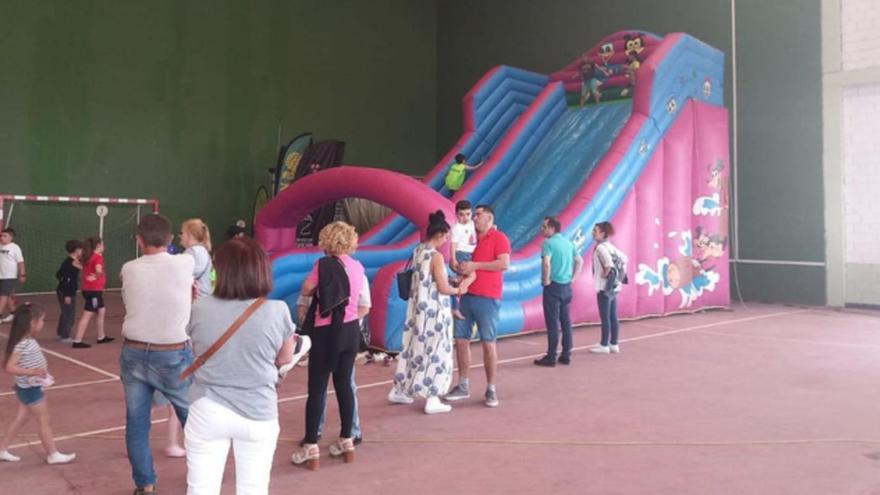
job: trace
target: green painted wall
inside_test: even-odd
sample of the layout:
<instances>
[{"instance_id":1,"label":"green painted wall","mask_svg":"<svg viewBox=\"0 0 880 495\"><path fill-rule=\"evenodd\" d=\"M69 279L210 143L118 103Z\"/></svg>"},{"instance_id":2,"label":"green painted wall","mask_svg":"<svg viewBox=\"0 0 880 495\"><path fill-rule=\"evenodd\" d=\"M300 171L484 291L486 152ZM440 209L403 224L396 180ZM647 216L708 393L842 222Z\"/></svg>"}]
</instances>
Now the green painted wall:
<instances>
[{"instance_id":1,"label":"green painted wall","mask_svg":"<svg viewBox=\"0 0 880 495\"><path fill-rule=\"evenodd\" d=\"M433 4L396 0L378 2L297 0L133 1L47 0L38 2L0 1L0 148L3 152L0 192L156 197L175 223L192 215L205 218L218 236L233 219L250 216L255 189L265 181L276 157L279 124L284 140L309 129L320 138L336 137L347 141L346 162L419 173L435 162L436 10Z\"/></svg>"},{"instance_id":2,"label":"green painted wall","mask_svg":"<svg viewBox=\"0 0 880 495\"><path fill-rule=\"evenodd\" d=\"M738 70L740 258L816 262L825 262L822 154L821 12L819 0L737 0L737 48ZM753 299L818 304L825 304L825 267L746 265L739 264L739 273L744 295ZM768 273L781 282L770 283Z\"/></svg>"},{"instance_id":3,"label":"green painted wall","mask_svg":"<svg viewBox=\"0 0 880 495\"><path fill-rule=\"evenodd\" d=\"M820 17L819 0L737 0L737 70L738 88L740 258L767 260L824 261L824 239L821 170L821 124ZM449 0L438 3L438 116L437 135L438 155L454 143L461 131L460 97L492 66L503 64L544 72L557 70L609 33L625 29L644 29L661 35L682 30L728 53L725 92L726 100L731 107L731 5L729 0L550 0L544 3L527 0ZM742 292L746 299L814 303L825 303L825 277L823 268L787 266L741 265ZM775 274L782 280L798 280L802 287L797 291L786 290L787 284L763 284L762 272Z\"/></svg>"}]
</instances>

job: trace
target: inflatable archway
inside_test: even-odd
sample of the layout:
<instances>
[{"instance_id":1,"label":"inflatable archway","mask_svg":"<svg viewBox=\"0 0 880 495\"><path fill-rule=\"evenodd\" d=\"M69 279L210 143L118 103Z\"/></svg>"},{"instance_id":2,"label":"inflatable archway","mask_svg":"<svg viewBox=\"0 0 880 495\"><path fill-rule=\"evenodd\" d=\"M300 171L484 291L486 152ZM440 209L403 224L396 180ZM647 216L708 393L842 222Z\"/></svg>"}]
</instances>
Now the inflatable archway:
<instances>
[{"instance_id":1,"label":"inflatable archway","mask_svg":"<svg viewBox=\"0 0 880 495\"><path fill-rule=\"evenodd\" d=\"M352 197L364 198L387 206L417 226L421 232L425 231L429 214L441 209L451 223L454 218L454 207L448 199L433 189L418 181L400 173L382 169L356 166L343 166L309 175L285 188L281 193L260 211L255 224L255 236L274 257L291 250L295 243L295 229L299 222L313 210L329 202Z\"/></svg>"}]
</instances>

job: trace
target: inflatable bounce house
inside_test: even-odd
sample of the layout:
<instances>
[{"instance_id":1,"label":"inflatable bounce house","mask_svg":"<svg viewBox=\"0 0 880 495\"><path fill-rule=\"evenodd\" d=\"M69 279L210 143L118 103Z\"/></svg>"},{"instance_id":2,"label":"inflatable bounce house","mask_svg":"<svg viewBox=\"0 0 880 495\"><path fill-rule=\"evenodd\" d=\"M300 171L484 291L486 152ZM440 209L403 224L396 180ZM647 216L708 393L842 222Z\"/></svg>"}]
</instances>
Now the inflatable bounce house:
<instances>
[{"instance_id":1,"label":"inflatable bounce house","mask_svg":"<svg viewBox=\"0 0 880 495\"><path fill-rule=\"evenodd\" d=\"M395 212L361 238L356 258L364 264L371 282L373 307L369 321L373 345L395 351L400 349L407 303L398 297L395 274L402 269L425 229L429 212L441 209L453 220L454 201L462 199L494 206L497 226L510 237L513 250L510 267L505 274L499 336L544 329L540 276L541 222L544 216L557 214L563 225L563 234L572 238L585 257L585 274L574 283L573 322L586 323L599 321L591 271L592 225L610 219L618 230L613 242L629 255L628 284L620 296L617 309L621 318L639 318L729 305L728 240L728 118L723 99L724 53L686 34L676 33L661 37L646 32L624 31L606 37L567 66L549 75L503 66L492 68L464 97L464 134L421 182L387 170L345 166L310 175L286 188L259 213L254 233L273 256L274 296L294 306L302 282L321 252L294 247L296 225L303 216L322 204L346 197L361 197L386 205ZM470 162L485 161L454 195L444 188L445 174L459 152Z\"/></svg>"}]
</instances>

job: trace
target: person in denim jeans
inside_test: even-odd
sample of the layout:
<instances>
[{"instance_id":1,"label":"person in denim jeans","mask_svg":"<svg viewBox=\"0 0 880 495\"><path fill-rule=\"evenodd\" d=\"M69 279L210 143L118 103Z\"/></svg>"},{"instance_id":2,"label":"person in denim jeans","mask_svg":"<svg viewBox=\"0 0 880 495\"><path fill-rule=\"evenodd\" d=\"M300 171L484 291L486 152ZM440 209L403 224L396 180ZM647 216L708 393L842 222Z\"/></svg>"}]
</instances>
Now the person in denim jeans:
<instances>
[{"instance_id":1,"label":"person in denim jeans","mask_svg":"<svg viewBox=\"0 0 880 495\"><path fill-rule=\"evenodd\" d=\"M557 218L547 216L542 223L541 232L545 239L542 248L542 268L543 308L548 340L548 350L545 356L534 361L535 365L550 367L556 366L560 327L562 332L562 351L558 359L558 363L566 365L570 364L570 357L573 345L572 327L570 313L570 305L572 298L572 282L578 278L582 269L583 261L571 240L561 234L561 223Z\"/></svg>"},{"instance_id":2,"label":"person in denim jeans","mask_svg":"<svg viewBox=\"0 0 880 495\"><path fill-rule=\"evenodd\" d=\"M625 254L619 250L610 242L609 238L614 235L614 229L611 223L606 221L595 224L592 234L596 244L593 255L592 267L594 278L594 287L597 292L597 302L601 323L601 340L599 344L590 348L589 351L596 354L620 353L620 349L618 341L619 333L619 323L617 313L617 294L621 291L622 287L614 278L612 273L614 269L613 254L621 258L625 267L628 260Z\"/></svg>"},{"instance_id":3,"label":"person in denim jeans","mask_svg":"<svg viewBox=\"0 0 880 495\"><path fill-rule=\"evenodd\" d=\"M171 256L165 248L172 240L171 223L165 218L156 214L145 216L138 225L136 239L144 255L125 264L121 271L123 301L126 311L122 329L124 340L120 361L121 373L126 405L126 445L135 485L135 495L155 494L157 478L149 442L151 405L154 392L158 391L171 403L182 425L186 423L189 405L188 397L190 380L181 381L179 377L193 360L186 331L191 309L194 261L191 256Z\"/></svg>"}]
</instances>

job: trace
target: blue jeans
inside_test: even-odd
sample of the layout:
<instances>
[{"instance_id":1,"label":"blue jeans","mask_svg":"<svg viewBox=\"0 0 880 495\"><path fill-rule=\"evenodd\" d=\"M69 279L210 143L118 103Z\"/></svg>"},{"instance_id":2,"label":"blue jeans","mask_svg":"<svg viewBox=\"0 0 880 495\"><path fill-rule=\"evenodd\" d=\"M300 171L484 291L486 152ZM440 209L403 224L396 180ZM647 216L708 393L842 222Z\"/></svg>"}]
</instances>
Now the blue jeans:
<instances>
[{"instance_id":1,"label":"blue jeans","mask_svg":"<svg viewBox=\"0 0 880 495\"><path fill-rule=\"evenodd\" d=\"M455 319L454 324L454 338L471 340L473 325L476 324L481 342L494 342L496 338L496 332L499 320L501 301L481 296L468 294L461 296L460 311L466 319Z\"/></svg>"},{"instance_id":2,"label":"blue jeans","mask_svg":"<svg viewBox=\"0 0 880 495\"><path fill-rule=\"evenodd\" d=\"M354 403L352 427L351 432L352 438L362 438L362 432L360 427L358 410L357 387L355 376L356 365L352 367L351 380L351 384L354 395ZM322 400L324 405L322 414L319 421L318 436L322 435L326 413L327 402L326 389Z\"/></svg>"},{"instance_id":3,"label":"blue jeans","mask_svg":"<svg viewBox=\"0 0 880 495\"><path fill-rule=\"evenodd\" d=\"M120 357L121 377L124 389L126 408L126 445L135 485L140 488L155 484L157 480L149 440L151 421L152 398L155 391L161 392L173 405L178 418L182 425L186 423L189 404L188 396L190 380L182 381L178 378L193 360L192 350L188 347L180 350L164 351L155 351L124 346Z\"/></svg>"},{"instance_id":4,"label":"blue jeans","mask_svg":"<svg viewBox=\"0 0 880 495\"><path fill-rule=\"evenodd\" d=\"M617 294L604 291L597 291L597 299L601 323L601 346L618 345L619 327L619 323L617 315Z\"/></svg>"},{"instance_id":5,"label":"blue jeans","mask_svg":"<svg viewBox=\"0 0 880 495\"><path fill-rule=\"evenodd\" d=\"M570 306L572 299L572 293L571 284L563 284L553 282L543 288L543 308L548 340L548 346L547 357L556 358L559 339L560 325L562 332L562 350L560 357L566 359L570 358L572 347L572 327L570 315Z\"/></svg>"}]
</instances>

